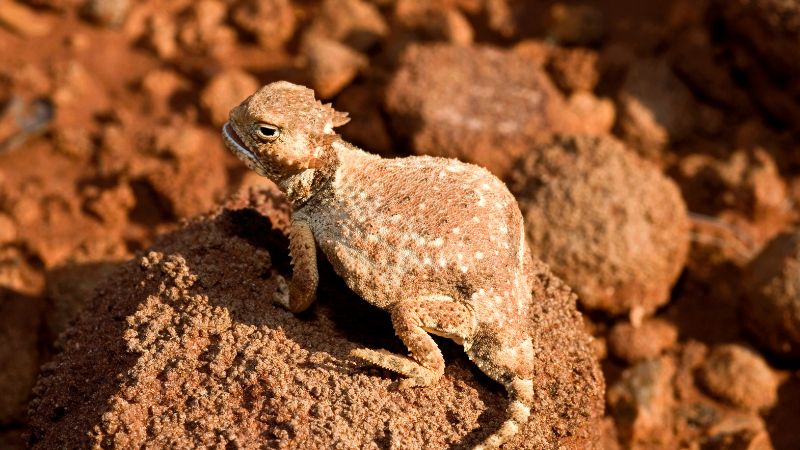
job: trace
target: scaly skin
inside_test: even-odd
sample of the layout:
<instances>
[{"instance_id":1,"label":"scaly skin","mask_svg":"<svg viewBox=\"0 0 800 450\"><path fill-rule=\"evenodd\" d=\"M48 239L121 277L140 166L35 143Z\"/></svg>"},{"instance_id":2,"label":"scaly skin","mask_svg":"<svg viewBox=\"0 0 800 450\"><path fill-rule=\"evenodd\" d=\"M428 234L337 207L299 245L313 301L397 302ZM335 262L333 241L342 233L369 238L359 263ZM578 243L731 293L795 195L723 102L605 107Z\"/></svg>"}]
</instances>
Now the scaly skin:
<instances>
[{"instance_id":1,"label":"scaly skin","mask_svg":"<svg viewBox=\"0 0 800 450\"><path fill-rule=\"evenodd\" d=\"M431 334L445 336L462 345L470 359L487 375L505 386L510 396L507 421L477 448L496 448L513 436L528 420L533 397L532 376L533 345L526 329L530 300L531 258L525 242L522 217L516 202L503 183L483 168L451 159L420 156L387 160L367 153L342 140L332 129L347 122L347 115L315 100L313 90L284 81L265 86L232 110L222 133L228 148L259 174L279 184L294 208L289 245L294 268L288 299L278 301L291 311L300 312L311 305L317 285L316 248L320 248L349 287L368 302L390 313L395 332L409 349L410 357L372 349L353 350L353 356L406 376L400 387L426 386L436 382L444 372L444 359Z\"/></svg>"}]
</instances>

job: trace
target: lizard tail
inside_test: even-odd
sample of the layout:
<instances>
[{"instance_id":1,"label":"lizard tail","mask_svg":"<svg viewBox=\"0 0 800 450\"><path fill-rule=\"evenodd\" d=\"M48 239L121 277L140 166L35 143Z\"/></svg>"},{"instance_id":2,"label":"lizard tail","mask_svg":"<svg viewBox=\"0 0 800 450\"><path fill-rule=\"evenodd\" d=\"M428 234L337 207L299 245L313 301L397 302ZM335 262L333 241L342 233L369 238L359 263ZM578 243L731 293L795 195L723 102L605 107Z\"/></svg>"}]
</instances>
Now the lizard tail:
<instances>
[{"instance_id":1,"label":"lizard tail","mask_svg":"<svg viewBox=\"0 0 800 450\"><path fill-rule=\"evenodd\" d=\"M530 416L533 397L533 380L514 377L506 386L509 396L509 404L507 410L508 417L498 430L487 438L481 443L474 447L473 450L485 450L497 448L518 433L520 429L526 425Z\"/></svg>"}]
</instances>

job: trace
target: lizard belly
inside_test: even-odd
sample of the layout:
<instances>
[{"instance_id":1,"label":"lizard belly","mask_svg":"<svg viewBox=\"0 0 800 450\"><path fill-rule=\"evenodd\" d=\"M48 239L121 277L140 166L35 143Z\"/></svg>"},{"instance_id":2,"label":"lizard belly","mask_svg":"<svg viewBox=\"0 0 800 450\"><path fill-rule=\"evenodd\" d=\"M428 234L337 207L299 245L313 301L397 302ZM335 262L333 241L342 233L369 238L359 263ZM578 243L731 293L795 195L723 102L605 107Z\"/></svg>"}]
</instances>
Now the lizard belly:
<instances>
[{"instance_id":1,"label":"lizard belly","mask_svg":"<svg viewBox=\"0 0 800 450\"><path fill-rule=\"evenodd\" d=\"M436 275L425 267L421 258L406 246L393 245L361 229L344 226L331 235L322 234L319 239L320 247L336 271L353 291L372 304L383 309L387 308L397 301L414 296L435 293L445 294L435 288Z\"/></svg>"},{"instance_id":2,"label":"lizard belly","mask_svg":"<svg viewBox=\"0 0 800 450\"><path fill-rule=\"evenodd\" d=\"M400 300L427 295L442 295L468 302L494 293L494 288L511 281L514 277L514 259L497 257L494 250L485 249L469 254L459 241L449 246L446 239L408 231L389 230L373 224L353 226L350 219L325 225L317 237L321 248L336 271L353 291L372 304L385 309ZM323 215L330 218L335 216Z\"/></svg>"},{"instance_id":3,"label":"lizard belly","mask_svg":"<svg viewBox=\"0 0 800 450\"><path fill-rule=\"evenodd\" d=\"M382 309L386 309L396 302L403 299L405 293L401 290L400 271L395 269L386 271L381 261L370 258L364 253L337 241L328 251L323 250L336 271L345 281L348 286L357 294L370 303Z\"/></svg>"}]
</instances>

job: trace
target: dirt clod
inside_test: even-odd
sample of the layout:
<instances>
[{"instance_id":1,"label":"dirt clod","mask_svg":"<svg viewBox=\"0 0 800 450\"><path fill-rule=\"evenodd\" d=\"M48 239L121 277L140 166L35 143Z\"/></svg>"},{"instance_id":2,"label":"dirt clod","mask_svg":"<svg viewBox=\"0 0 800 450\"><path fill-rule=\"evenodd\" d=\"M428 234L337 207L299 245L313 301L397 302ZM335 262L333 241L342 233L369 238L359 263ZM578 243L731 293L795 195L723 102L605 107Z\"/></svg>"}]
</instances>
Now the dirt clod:
<instances>
[{"instance_id":1,"label":"dirt clod","mask_svg":"<svg viewBox=\"0 0 800 450\"><path fill-rule=\"evenodd\" d=\"M592 309L599 309L612 314L631 313L637 316L649 312L668 301L670 289L684 266L689 246L689 223L685 205L674 183L660 174L654 166L638 157L619 142L608 138L595 138L564 135L549 144L536 147L521 162L512 175L510 187L518 199L525 218L529 242L533 250L576 291L583 306Z\"/></svg>"},{"instance_id":2,"label":"dirt clod","mask_svg":"<svg viewBox=\"0 0 800 450\"><path fill-rule=\"evenodd\" d=\"M654 160L661 160L661 152L668 144L681 141L691 132L697 109L690 91L674 74L669 66L661 60L642 60L633 64L629 69L619 95L619 122L620 132L627 143L641 155Z\"/></svg>"},{"instance_id":3,"label":"dirt clod","mask_svg":"<svg viewBox=\"0 0 800 450\"><path fill-rule=\"evenodd\" d=\"M764 360L758 355L745 347L731 344L714 348L699 370L699 375L702 385L712 394L736 405L753 410L767 408L775 404L777 393L777 379Z\"/></svg>"},{"instance_id":4,"label":"dirt clod","mask_svg":"<svg viewBox=\"0 0 800 450\"><path fill-rule=\"evenodd\" d=\"M618 322L610 331L608 335L608 342L611 353L616 357L631 363L641 360L657 358L662 353L676 344L677 338L677 330L673 324L659 319L649 319L637 326L624 322Z\"/></svg>"},{"instance_id":5,"label":"dirt clod","mask_svg":"<svg viewBox=\"0 0 800 450\"><path fill-rule=\"evenodd\" d=\"M296 21L293 5L287 0L244 0L234 7L232 13L232 19L235 25L242 31L256 38L260 45L269 49L278 48L292 37L295 31Z\"/></svg>"},{"instance_id":6,"label":"dirt clod","mask_svg":"<svg viewBox=\"0 0 800 450\"><path fill-rule=\"evenodd\" d=\"M211 119L214 124L220 126L228 120L228 114L231 108L237 105L242 99L249 95L258 88L258 81L250 74L240 70L234 69L222 72L216 75L208 82L201 95L201 102L206 109Z\"/></svg>"},{"instance_id":7,"label":"dirt clod","mask_svg":"<svg viewBox=\"0 0 800 450\"><path fill-rule=\"evenodd\" d=\"M758 415L739 415L737 416L731 416L721 421L708 430L708 436L704 443L704 448L711 450L773 450L764 422Z\"/></svg>"},{"instance_id":8,"label":"dirt clod","mask_svg":"<svg viewBox=\"0 0 800 450\"><path fill-rule=\"evenodd\" d=\"M499 176L506 175L514 160L525 152L533 143L547 141L555 130L567 130L576 127L575 119L566 106L563 98L543 71L531 66L529 61L518 55L486 47L467 47L439 44L411 47L402 59L401 66L388 87L386 104L397 129L411 140L413 149L417 153L456 157L485 166Z\"/></svg>"},{"instance_id":9,"label":"dirt clod","mask_svg":"<svg viewBox=\"0 0 800 450\"><path fill-rule=\"evenodd\" d=\"M128 13L130 2L129 0L89 0L86 5L87 14L93 19L99 23L108 26L118 26L122 25Z\"/></svg>"},{"instance_id":10,"label":"dirt clod","mask_svg":"<svg viewBox=\"0 0 800 450\"><path fill-rule=\"evenodd\" d=\"M367 64L367 60L365 56L337 41L317 36L309 36L303 46L303 52L307 60L309 82L321 99L328 99L337 94L350 83Z\"/></svg>"},{"instance_id":11,"label":"dirt clod","mask_svg":"<svg viewBox=\"0 0 800 450\"><path fill-rule=\"evenodd\" d=\"M621 443L633 448L652 446L667 448L675 444L674 437L670 431L673 423L672 410L675 400L671 387L671 381L676 369L674 364L670 358L664 357L659 359L642 361L629 368L623 373L619 382L609 388L607 395L608 404L616 420Z\"/></svg>"},{"instance_id":12,"label":"dirt clod","mask_svg":"<svg viewBox=\"0 0 800 450\"><path fill-rule=\"evenodd\" d=\"M742 317L743 326L757 338L758 342L777 355L795 361L800 361L800 232L793 230L775 237L749 265L746 283L747 291L743 305L744 313Z\"/></svg>"},{"instance_id":13,"label":"dirt clod","mask_svg":"<svg viewBox=\"0 0 800 450\"><path fill-rule=\"evenodd\" d=\"M328 38L341 42L361 52L368 50L385 38L389 31L386 21L374 4L363 0L327 0L322 2L320 10L309 27L308 33L315 36Z\"/></svg>"}]
</instances>

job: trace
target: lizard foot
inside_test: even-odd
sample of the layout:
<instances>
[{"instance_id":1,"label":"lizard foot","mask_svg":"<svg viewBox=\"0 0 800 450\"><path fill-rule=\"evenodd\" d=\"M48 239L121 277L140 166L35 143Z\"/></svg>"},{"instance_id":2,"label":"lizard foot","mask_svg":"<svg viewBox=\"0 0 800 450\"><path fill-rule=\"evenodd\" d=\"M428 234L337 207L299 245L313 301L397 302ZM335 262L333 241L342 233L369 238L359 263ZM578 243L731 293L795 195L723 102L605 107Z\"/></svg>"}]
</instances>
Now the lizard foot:
<instances>
[{"instance_id":1,"label":"lizard foot","mask_svg":"<svg viewBox=\"0 0 800 450\"><path fill-rule=\"evenodd\" d=\"M423 366L409 357L398 355L385 350L376 350L363 348L350 351L350 355L357 358L391 371L398 373L407 377L399 382L399 388L404 388L428 386L438 379L441 375Z\"/></svg>"},{"instance_id":2,"label":"lizard foot","mask_svg":"<svg viewBox=\"0 0 800 450\"><path fill-rule=\"evenodd\" d=\"M273 304L277 304L289 310L290 303L289 286L285 278L281 275L275 274L276 285L276 290L272 300Z\"/></svg>"}]
</instances>

